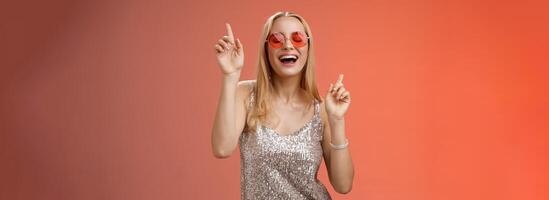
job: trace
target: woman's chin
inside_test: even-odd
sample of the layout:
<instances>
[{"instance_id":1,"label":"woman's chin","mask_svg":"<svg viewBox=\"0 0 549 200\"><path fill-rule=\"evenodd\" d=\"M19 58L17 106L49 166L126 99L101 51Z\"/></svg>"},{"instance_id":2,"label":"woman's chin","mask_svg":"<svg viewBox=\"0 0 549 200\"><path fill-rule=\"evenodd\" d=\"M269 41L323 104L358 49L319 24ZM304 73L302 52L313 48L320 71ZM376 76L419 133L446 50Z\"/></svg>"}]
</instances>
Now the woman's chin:
<instances>
[{"instance_id":1,"label":"woman's chin","mask_svg":"<svg viewBox=\"0 0 549 200\"><path fill-rule=\"evenodd\" d=\"M294 66L290 67L278 65L278 66L275 67L278 69L274 70L279 77L281 77L285 78L300 75L302 67Z\"/></svg>"}]
</instances>

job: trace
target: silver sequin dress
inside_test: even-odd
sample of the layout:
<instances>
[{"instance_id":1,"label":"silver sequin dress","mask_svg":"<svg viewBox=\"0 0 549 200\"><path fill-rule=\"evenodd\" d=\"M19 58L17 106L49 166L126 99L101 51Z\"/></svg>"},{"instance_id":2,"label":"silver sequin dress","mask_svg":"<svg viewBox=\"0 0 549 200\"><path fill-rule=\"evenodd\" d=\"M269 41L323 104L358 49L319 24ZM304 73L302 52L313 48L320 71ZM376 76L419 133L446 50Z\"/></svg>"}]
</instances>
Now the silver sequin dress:
<instances>
[{"instance_id":1,"label":"silver sequin dress","mask_svg":"<svg viewBox=\"0 0 549 200\"><path fill-rule=\"evenodd\" d=\"M322 160L323 152L321 145L323 134L323 125L320 115L320 104L315 100L314 109L314 115L302 128L288 135L281 135L276 131L265 126L258 125L255 133L242 133L239 139L241 162L241 199L248 200L277 199L290 199L294 200L307 199L318 199L325 200L331 198L325 187L317 178L317 173ZM249 106L254 103L253 90L249 100Z\"/></svg>"}]
</instances>

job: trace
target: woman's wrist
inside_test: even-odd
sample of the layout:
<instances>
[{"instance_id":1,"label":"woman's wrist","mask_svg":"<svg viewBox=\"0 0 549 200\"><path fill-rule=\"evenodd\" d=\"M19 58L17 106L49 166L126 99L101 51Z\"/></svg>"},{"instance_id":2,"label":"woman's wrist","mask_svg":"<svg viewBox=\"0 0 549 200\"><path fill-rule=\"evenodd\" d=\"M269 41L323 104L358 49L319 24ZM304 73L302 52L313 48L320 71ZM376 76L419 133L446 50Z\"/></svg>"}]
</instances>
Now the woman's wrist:
<instances>
[{"instance_id":1,"label":"woman's wrist","mask_svg":"<svg viewBox=\"0 0 549 200\"><path fill-rule=\"evenodd\" d=\"M347 138L344 139L345 143L341 144L337 144L337 145L332 143L331 141L330 143L330 147L331 145L332 149L337 150L341 150L347 148L349 144L349 142Z\"/></svg>"},{"instance_id":2,"label":"woman's wrist","mask_svg":"<svg viewBox=\"0 0 549 200\"><path fill-rule=\"evenodd\" d=\"M234 84L238 83L238 82L240 78L240 70L237 70L237 71L230 73L223 73L222 76L223 83L228 84Z\"/></svg>"},{"instance_id":3,"label":"woman's wrist","mask_svg":"<svg viewBox=\"0 0 549 200\"><path fill-rule=\"evenodd\" d=\"M331 143L335 145L342 144L346 143L345 127L345 123L344 118L340 118L342 119L329 119L330 126L331 130Z\"/></svg>"},{"instance_id":4,"label":"woman's wrist","mask_svg":"<svg viewBox=\"0 0 549 200\"><path fill-rule=\"evenodd\" d=\"M328 116L328 120L330 124L332 127L337 126L344 126L345 122L343 115L342 117L337 117L329 115Z\"/></svg>"}]
</instances>

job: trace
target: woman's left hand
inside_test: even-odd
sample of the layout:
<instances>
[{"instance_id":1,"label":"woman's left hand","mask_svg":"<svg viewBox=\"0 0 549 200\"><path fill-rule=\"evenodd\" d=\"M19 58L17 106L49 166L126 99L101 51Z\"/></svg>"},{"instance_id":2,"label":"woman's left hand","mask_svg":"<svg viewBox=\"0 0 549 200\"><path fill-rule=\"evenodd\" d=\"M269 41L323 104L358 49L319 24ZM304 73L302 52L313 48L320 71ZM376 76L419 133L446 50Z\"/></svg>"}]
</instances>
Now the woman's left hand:
<instances>
[{"instance_id":1,"label":"woman's left hand","mask_svg":"<svg viewBox=\"0 0 549 200\"><path fill-rule=\"evenodd\" d=\"M326 110L328 114L329 118L337 120L342 120L349 107L351 99L349 91L346 90L343 84L343 74L340 74L338 79L335 84L330 84L328 92L325 99L326 101L325 106L326 104Z\"/></svg>"}]
</instances>

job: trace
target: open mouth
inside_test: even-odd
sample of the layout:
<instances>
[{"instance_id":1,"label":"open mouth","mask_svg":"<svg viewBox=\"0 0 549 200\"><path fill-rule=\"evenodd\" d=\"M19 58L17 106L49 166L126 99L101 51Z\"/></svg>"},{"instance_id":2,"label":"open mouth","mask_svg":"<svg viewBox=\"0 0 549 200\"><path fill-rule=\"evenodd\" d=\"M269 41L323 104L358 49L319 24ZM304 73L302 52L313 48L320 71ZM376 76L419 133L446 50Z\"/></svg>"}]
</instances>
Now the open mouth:
<instances>
[{"instance_id":1,"label":"open mouth","mask_svg":"<svg viewBox=\"0 0 549 200\"><path fill-rule=\"evenodd\" d=\"M297 61L298 57L297 55L282 55L284 56L280 56L279 59L281 62L282 63L286 65L287 64L293 64Z\"/></svg>"}]
</instances>

